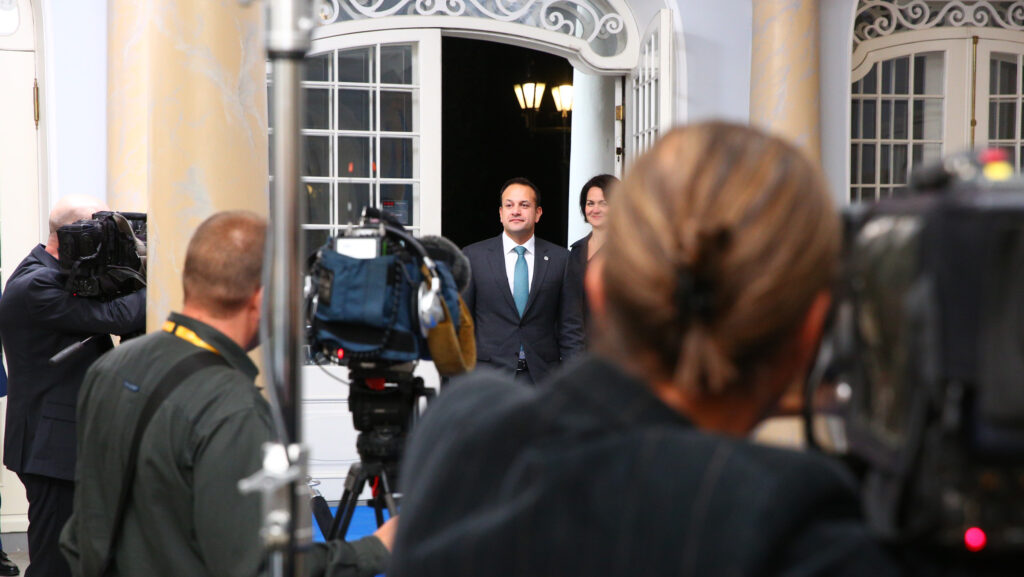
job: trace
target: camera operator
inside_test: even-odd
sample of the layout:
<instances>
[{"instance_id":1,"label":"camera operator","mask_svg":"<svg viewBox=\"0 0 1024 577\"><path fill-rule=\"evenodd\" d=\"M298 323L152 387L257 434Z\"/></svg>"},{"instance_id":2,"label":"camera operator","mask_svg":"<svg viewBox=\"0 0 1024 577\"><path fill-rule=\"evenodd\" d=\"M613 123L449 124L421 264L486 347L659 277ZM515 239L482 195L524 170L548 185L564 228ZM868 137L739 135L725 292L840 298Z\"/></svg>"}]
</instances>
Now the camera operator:
<instances>
[{"instance_id":1,"label":"camera operator","mask_svg":"<svg viewBox=\"0 0 1024 577\"><path fill-rule=\"evenodd\" d=\"M589 267L586 283L598 337L597 356L582 359L565 368L543 389L521 389L495 375L475 374L456 383L428 411L411 438L402 475L404 499L391 576L472 575L891 575L898 571L861 521L855 483L842 468L820 456L755 445L745 437L810 363L826 317L839 247L839 222L820 172L790 144L747 127L707 122L674 130L634 165L614 200L604 257Z\"/></svg>"},{"instance_id":2,"label":"camera operator","mask_svg":"<svg viewBox=\"0 0 1024 577\"><path fill-rule=\"evenodd\" d=\"M63 534L61 544L76 577L116 575L249 577L258 574L264 554L260 541L261 511L258 494L242 495L236 484L262 467L262 444L272 439L270 408L253 383L258 370L245 353L257 345L263 293L261 280L267 221L253 213L241 211L216 213L199 226L189 244L183 271L184 307L181 314L172 313L161 331L133 340L97 361L87 374L79 400L79 461L75 511ZM310 574L337 576L371 575L383 571L394 528L394 519L372 536L353 543L338 541L314 548L306 557ZM144 406L167 382L174 387L140 434L136 429ZM181 361L205 355L212 364L188 370ZM123 489L124 482L126 467L135 467L134 479ZM135 460L130 449L135 434L140 435Z\"/></svg>"},{"instance_id":3,"label":"camera operator","mask_svg":"<svg viewBox=\"0 0 1024 577\"><path fill-rule=\"evenodd\" d=\"M25 487L29 505L28 544L31 564L25 576L63 577L71 574L58 546L60 531L71 512L74 487L75 451L75 402L86 370L95 359L114 346L108 334L124 334L145 329L146 290L108 301L77 297L66 290L58 259L59 252L57 229L108 208L98 199L82 194L59 199L49 214L49 236L45 245L39 245L19 264L10 277L0 301L0 332L9 367L9 391L4 444L4 464L18 475ZM93 335L75 355L59 363L51 364L47 361L58 351Z\"/></svg>"}]
</instances>

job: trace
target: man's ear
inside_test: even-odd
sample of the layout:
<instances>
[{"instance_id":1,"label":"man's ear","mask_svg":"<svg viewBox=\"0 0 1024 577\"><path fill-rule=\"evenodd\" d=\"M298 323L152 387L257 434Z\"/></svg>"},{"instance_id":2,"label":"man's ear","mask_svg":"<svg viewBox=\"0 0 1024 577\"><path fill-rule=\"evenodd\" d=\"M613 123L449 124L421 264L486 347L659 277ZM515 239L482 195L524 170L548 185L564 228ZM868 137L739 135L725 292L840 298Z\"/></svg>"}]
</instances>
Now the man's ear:
<instances>
[{"instance_id":1,"label":"man's ear","mask_svg":"<svg viewBox=\"0 0 1024 577\"><path fill-rule=\"evenodd\" d=\"M541 206L538 206L536 210L536 214L535 223L539 221L543 213L543 210Z\"/></svg>"},{"instance_id":2,"label":"man's ear","mask_svg":"<svg viewBox=\"0 0 1024 577\"><path fill-rule=\"evenodd\" d=\"M597 256L588 264L584 281L586 297L588 301L591 312L597 317L604 318L606 313L606 303L602 272L603 272L603 259Z\"/></svg>"}]
</instances>

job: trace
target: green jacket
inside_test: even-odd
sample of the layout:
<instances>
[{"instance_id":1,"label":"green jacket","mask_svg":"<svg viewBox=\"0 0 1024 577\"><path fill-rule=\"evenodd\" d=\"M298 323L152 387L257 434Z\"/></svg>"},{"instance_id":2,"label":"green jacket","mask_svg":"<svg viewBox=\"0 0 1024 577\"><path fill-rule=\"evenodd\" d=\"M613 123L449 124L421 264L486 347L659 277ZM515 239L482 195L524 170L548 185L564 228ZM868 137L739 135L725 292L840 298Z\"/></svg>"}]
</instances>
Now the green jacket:
<instances>
[{"instance_id":1,"label":"green jacket","mask_svg":"<svg viewBox=\"0 0 1024 577\"><path fill-rule=\"evenodd\" d=\"M136 420L148 395L173 364L197 350L196 342L206 342L227 360L227 364L202 369L187 378L168 397L154 415L140 445L136 475L116 554L115 574L123 576L254 577L261 573L264 557L259 532L262 518L259 495L241 495L236 483L262 468L262 445L272 437L271 409L252 382L258 371L241 347L211 326L174 313L168 320L193 332L191 341L162 330L134 339L101 357L88 371L79 395L77 411L78 456L73 514L62 534L61 545L75 577L98 577L108 548L120 486ZM310 575L335 577L364 576L382 572L389 554L377 538L370 537L351 543L336 541L314 547L305 558Z\"/></svg>"}]
</instances>

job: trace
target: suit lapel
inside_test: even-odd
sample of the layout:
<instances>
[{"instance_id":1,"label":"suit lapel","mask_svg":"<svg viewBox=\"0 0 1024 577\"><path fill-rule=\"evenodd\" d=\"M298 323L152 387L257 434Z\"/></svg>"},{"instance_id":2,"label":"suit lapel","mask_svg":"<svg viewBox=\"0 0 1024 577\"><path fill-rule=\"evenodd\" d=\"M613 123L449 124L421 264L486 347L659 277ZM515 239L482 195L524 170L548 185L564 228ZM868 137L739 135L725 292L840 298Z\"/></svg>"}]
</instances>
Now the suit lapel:
<instances>
[{"instance_id":1,"label":"suit lapel","mask_svg":"<svg viewBox=\"0 0 1024 577\"><path fill-rule=\"evenodd\" d=\"M500 234L492 244L490 250L492 257L488 259L491 269L491 276L498 285L499 292L503 295L504 299L513 312L518 316L518 311L509 285L506 267L505 255L503 249L503 243Z\"/></svg>"},{"instance_id":2,"label":"suit lapel","mask_svg":"<svg viewBox=\"0 0 1024 577\"><path fill-rule=\"evenodd\" d=\"M534 258L534 271L528 299L524 311L524 316L529 310L539 293L548 269L548 261L547 256L549 247L541 246L540 239L536 239L535 246L536 252Z\"/></svg>"}]
</instances>

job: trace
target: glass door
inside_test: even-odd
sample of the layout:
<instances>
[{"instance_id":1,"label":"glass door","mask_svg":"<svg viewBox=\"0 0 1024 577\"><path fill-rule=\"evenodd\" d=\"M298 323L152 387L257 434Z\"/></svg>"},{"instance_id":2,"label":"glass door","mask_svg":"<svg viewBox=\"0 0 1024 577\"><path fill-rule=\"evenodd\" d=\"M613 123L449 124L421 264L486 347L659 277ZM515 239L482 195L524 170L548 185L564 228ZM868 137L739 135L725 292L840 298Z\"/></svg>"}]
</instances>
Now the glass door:
<instances>
[{"instance_id":1,"label":"glass door","mask_svg":"<svg viewBox=\"0 0 1024 577\"><path fill-rule=\"evenodd\" d=\"M1024 69L1024 43L1011 41L981 39L979 43L977 56L978 68L976 91L977 115L976 142L979 147L990 147L1002 149L1007 153L1008 159L1019 173L1024 167L1024 131L1022 127L1022 103L1024 99L1022 88L1022 73Z\"/></svg>"}]
</instances>

